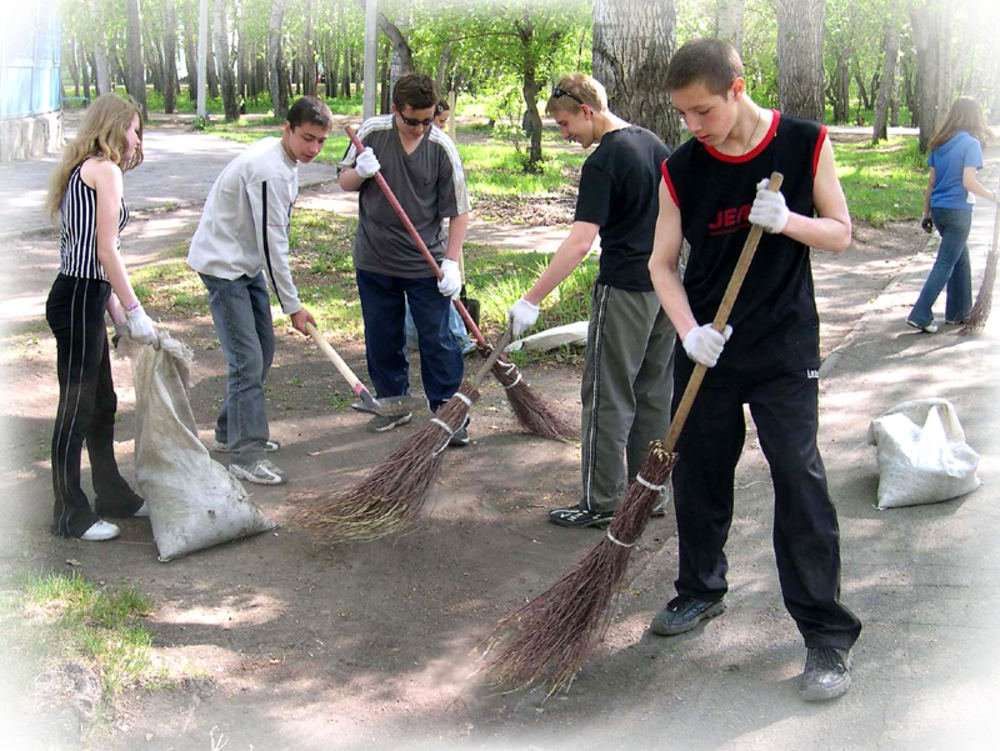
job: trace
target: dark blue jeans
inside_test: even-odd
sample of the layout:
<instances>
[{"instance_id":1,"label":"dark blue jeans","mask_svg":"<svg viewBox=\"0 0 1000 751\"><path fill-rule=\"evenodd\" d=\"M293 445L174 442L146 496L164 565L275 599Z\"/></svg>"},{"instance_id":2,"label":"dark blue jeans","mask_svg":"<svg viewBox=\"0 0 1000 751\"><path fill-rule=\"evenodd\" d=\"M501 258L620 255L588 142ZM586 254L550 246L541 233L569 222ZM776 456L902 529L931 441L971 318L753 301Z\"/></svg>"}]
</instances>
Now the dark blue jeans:
<instances>
[{"instance_id":1,"label":"dark blue jeans","mask_svg":"<svg viewBox=\"0 0 1000 751\"><path fill-rule=\"evenodd\" d=\"M409 366L407 358L404 325L406 302L409 306L417 330L423 387L431 409L435 410L454 395L460 385L463 373L463 360L459 345L449 327L450 299L441 295L433 276L415 279L396 277L358 269L356 274L365 328L366 353L368 370L378 398L405 395L409 390Z\"/></svg>"},{"instance_id":2,"label":"dark blue jeans","mask_svg":"<svg viewBox=\"0 0 1000 751\"><path fill-rule=\"evenodd\" d=\"M200 273L209 294L209 302L214 324L227 365L227 383L225 399L216 424L215 434L218 441L227 445L237 463L250 466L265 456L264 442L270 437L266 412L264 386L274 357L275 343L267 286L262 272L251 278L245 275L232 281Z\"/></svg>"},{"instance_id":3,"label":"dark blue jeans","mask_svg":"<svg viewBox=\"0 0 1000 751\"><path fill-rule=\"evenodd\" d=\"M947 293L945 315L945 320L949 322L962 322L970 315L972 305L971 271L967 239L971 228L972 210L937 208L932 210L932 219L942 237L936 259L916 303L911 311L908 319L921 326L929 325L933 320L932 308L941 291L946 288Z\"/></svg>"}]
</instances>

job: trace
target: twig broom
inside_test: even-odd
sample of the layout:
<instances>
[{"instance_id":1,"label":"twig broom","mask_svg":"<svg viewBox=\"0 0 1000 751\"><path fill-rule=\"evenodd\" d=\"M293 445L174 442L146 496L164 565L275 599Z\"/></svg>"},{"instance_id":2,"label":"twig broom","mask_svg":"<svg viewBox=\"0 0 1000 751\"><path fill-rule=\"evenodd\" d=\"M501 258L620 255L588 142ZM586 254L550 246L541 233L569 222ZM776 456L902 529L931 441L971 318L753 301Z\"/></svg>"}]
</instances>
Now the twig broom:
<instances>
[{"instance_id":1,"label":"twig broom","mask_svg":"<svg viewBox=\"0 0 1000 751\"><path fill-rule=\"evenodd\" d=\"M563 441L574 440L578 432L558 416L531 390L514 363L501 359L496 361L492 372L503 387L516 417L524 430L538 436ZM375 174L374 179L391 205L418 249L436 276L441 279L442 273L437 263L383 176L380 172ZM452 302L464 322L467 329L476 341L481 355L487 358L490 348L479 328L460 299L454 298ZM350 126L345 126L345 131L358 153L364 149L364 145Z\"/></svg>"},{"instance_id":2,"label":"twig broom","mask_svg":"<svg viewBox=\"0 0 1000 751\"><path fill-rule=\"evenodd\" d=\"M637 544L662 493L677 458L674 449L706 372L705 366L698 364L694 368L664 440L651 442L650 450L636 478L630 485L603 539L553 586L501 620L486 643L484 671L494 685L511 690L526 688L540 682L547 683L549 696L569 686L582 664L607 631L610 624L612 604L623 586L632 549ZM762 235L760 226L752 226L712 325L718 332L724 329ZM780 190L782 174L775 172L770 177L769 190Z\"/></svg>"},{"instance_id":3,"label":"twig broom","mask_svg":"<svg viewBox=\"0 0 1000 751\"><path fill-rule=\"evenodd\" d=\"M295 520L305 528L321 534L330 541L370 541L404 531L411 526L423 508L429 487L439 472L443 454L453 434L463 426L470 408L479 398L478 386L511 338L508 330L471 381L466 381L426 424L358 484L346 491L303 507L295 516Z\"/></svg>"},{"instance_id":4,"label":"twig broom","mask_svg":"<svg viewBox=\"0 0 1000 751\"><path fill-rule=\"evenodd\" d=\"M958 331L962 335L970 335L980 333L984 328L991 312L992 298L992 293L996 278L1000 241L1000 204L998 204L995 212L992 245L987 259L982 283L966 324Z\"/></svg>"}]
</instances>

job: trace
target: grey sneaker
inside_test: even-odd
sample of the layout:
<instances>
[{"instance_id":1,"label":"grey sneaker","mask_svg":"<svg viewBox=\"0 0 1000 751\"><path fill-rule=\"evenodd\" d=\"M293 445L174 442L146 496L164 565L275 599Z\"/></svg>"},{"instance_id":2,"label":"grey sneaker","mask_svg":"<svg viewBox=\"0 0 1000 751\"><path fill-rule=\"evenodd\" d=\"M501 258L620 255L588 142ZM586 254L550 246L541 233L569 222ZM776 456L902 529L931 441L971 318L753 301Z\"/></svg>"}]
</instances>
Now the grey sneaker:
<instances>
[{"instance_id":1,"label":"grey sneaker","mask_svg":"<svg viewBox=\"0 0 1000 751\"><path fill-rule=\"evenodd\" d=\"M412 412L405 412L405 413L393 415L376 415L371 419L367 425L367 429L372 432L379 433L386 432L402 425L408 424L412 419Z\"/></svg>"},{"instance_id":2,"label":"grey sneaker","mask_svg":"<svg viewBox=\"0 0 1000 751\"><path fill-rule=\"evenodd\" d=\"M808 648L804 671L800 678L799 695L804 701L825 701L839 697L846 693L851 686L850 663L850 651L831 647Z\"/></svg>"},{"instance_id":3,"label":"grey sneaker","mask_svg":"<svg viewBox=\"0 0 1000 751\"><path fill-rule=\"evenodd\" d=\"M235 463L231 463L228 468L229 472L238 479L256 484L267 485L278 485L286 482L286 477L284 472L270 461L263 459L250 466Z\"/></svg>"},{"instance_id":4,"label":"grey sneaker","mask_svg":"<svg viewBox=\"0 0 1000 751\"><path fill-rule=\"evenodd\" d=\"M279 442L274 440L269 439L263 442L263 449L265 452L272 453L278 451L281 447ZM230 453L230 448L224 443L215 438L211 450L216 452L225 453Z\"/></svg>"},{"instance_id":5,"label":"grey sneaker","mask_svg":"<svg viewBox=\"0 0 1000 751\"><path fill-rule=\"evenodd\" d=\"M662 636L673 636L692 630L701 622L716 617L725 611L725 605L722 600L712 601L701 600L687 595L679 595L668 602L666 606L656 615L651 623L650 629L654 634Z\"/></svg>"}]
</instances>

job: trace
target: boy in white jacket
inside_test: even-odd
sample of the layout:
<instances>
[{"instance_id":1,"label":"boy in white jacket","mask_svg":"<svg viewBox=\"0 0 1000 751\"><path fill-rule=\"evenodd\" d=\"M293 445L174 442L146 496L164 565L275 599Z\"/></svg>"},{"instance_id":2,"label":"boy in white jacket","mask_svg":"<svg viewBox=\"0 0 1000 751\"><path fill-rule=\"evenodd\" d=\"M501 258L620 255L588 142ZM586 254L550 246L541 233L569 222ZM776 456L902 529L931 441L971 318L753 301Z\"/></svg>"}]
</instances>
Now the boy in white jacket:
<instances>
[{"instance_id":1,"label":"boy in white jacket","mask_svg":"<svg viewBox=\"0 0 1000 751\"><path fill-rule=\"evenodd\" d=\"M271 286L285 314L289 315L295 329L306 334L306 323L316 323L308 310L301 305L289 268L288 239L291 210L298 193L298 164L310 162L319 154L332 126L332 114L324 102L308 95L297 100L289 110L281 139L262 139L228 164L213 184L189 250L188 263L200 275L208 291L213 320L227 364L228 374L226 396L215 427L217 448L231 452L230 472L239 479L259 484L275 485L285 482L285 473L265 456L280 447L270 439L265 406L264 385L273 357L275 344L267 285Z\"/></svg>"}]
</instances>

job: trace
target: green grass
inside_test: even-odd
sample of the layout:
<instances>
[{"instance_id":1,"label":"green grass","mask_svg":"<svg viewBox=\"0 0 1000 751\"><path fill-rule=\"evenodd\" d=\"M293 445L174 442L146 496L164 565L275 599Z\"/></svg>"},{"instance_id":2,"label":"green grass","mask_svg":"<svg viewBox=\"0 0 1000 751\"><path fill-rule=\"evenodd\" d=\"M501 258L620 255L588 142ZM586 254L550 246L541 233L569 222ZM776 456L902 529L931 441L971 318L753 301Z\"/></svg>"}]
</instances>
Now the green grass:
<instances>
[{"instance_id":1,"label":"green grass","mask_svg":"<svg viewBox=\"0 0 1000 751\"><path fill-rule=\"evenodd\" d=\"M889 221L920 218L923 206L923 194L927 180L927 169L924 156L919 153L916 137L893 137L874 146L866 140L858 143L835 143L835 151L838 173L846 195L852 218L880 226Z\"/></svg>"},{"instance_id":2,"label":"green grass","mask_svg":"<svg viewBox=\"0 0 1000 751\"><path fill-rule=\"evenodd\" d=\"M131 586L116 588L98 586L80 576L51 573L47 575L26 577L19 582L16 596L4 604L12 610L17 629L24 629L23 638L28 639L32 647L43 649L47 657L59 659L82 659L94 666L100 678L104 703L111 703L125 688L159 679L151 663L152 636L142 624L142 619L153 608L149 598Z\"/></svg>"}]
</instances>

